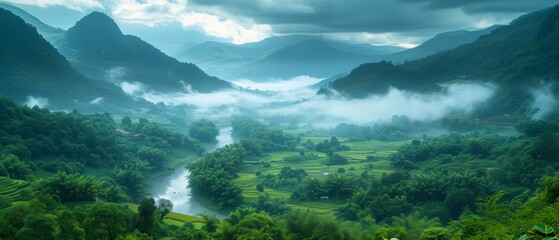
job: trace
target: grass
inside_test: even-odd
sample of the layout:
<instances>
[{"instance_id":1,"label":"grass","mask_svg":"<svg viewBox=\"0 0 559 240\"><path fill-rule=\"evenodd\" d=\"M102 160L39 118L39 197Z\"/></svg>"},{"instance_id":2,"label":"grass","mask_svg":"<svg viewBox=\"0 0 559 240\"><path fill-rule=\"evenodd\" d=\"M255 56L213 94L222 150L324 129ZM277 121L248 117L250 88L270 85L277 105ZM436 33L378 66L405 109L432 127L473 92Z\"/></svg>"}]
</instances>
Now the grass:
<instances>
[{"instance_id":1,"label":"grass","mask_svg":"<svg viewBox=\"0 0 559 240\"><path fill-rule=\"evenodd\" d=\"M394 170L390 163L386 158L391 154L397 151L400 146L410 141L385 142L377 141L347 142L342 138L338 138L342 144L350 147L351 151L341 151L336 153L348 158L350 164L342 165L333 165L329 167L324 164L327 158L326 154L318 152L306 152L307 155L311 153L315 154L319 157L315 159L308 159L302 162L296 163L288 163L283 160L285 157L297 155L300 153L287 151L283 152L267 153L260 157L248 159L243 166L235 179L232 182L243 190L243 195L246 201L254 204L258 201L258 197L261 193L256 190L256 186L259 182L255 172L259 172L263 175L270 174L278 174L283 167L290 167L294 169L304 169L310 177L315 177L323 180L328 177L328 172L332 173L337 171L339 167L356 175L360 175L364 171L369 168L368 173L379 178L384 174L392 173ZM288 206L294 209L310 209L320 214L333 214L334 210L344 205L345 201L324 200L326 201L310 201L299 203L288 203ZM265 188L264 192L268 193L273 197L288 200L291 195L292 189L275 189ZM312 137L302 137L301 141L304 142L310 140L317 143L331 138L329 137L314 136ZM365 162L368 155L376 156L377 160L373 162ZM271 166L266 168L262 166L262 162L269 162Z\"/></svg>"},{"instance_id":2,"label":"grass","mask_svg":"<svg viewBox=\"0 0 559 240\"><path fill-rule=\"evenodd\" d=\"M184 214L175 212L171 212L165 216L163 220L164 223L170 225L174 225L180 227L181 227L187 222L192 222L195 226L195 227L199 229L203 224L205 220L199 217ZM137 213L138 211L138 204L130 203L126 203L123 205L125 205L134 212Z\"/></svg>"},{"instance_id":3,"label":"grass","mask_svg":"<svg viewBox=\"0 0 559 240\"><path fill-rule=\"evenodd\" d=\"M20 200L20 193L22 189L29 187L29 185L26 181L20 180L11 179L6 177L0 177L0 195L9 197L15 201Z\"/></svg>"}]
</instances>

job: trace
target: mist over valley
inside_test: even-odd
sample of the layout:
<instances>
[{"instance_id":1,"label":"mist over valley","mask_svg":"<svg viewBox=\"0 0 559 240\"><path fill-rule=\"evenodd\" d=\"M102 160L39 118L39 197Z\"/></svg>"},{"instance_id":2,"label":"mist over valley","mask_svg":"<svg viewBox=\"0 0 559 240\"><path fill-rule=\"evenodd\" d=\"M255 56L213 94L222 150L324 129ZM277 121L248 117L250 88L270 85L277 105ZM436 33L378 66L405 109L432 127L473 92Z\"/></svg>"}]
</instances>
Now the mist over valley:
<instances>
[{"instance_id":1,"label":"mist over valley","mask_svg":"<svg viewBox=\"0 0 559 240\"><path fill-rule=\"evenodd\" d=\"M81 1L0 0L0 227L0 239L402 239L550 239L559 234L559 98L559 8L553 0L520 1L357 0L350 3L328 0L219 1L181 0L93 0Z\"/></svg>"}]
</instances>

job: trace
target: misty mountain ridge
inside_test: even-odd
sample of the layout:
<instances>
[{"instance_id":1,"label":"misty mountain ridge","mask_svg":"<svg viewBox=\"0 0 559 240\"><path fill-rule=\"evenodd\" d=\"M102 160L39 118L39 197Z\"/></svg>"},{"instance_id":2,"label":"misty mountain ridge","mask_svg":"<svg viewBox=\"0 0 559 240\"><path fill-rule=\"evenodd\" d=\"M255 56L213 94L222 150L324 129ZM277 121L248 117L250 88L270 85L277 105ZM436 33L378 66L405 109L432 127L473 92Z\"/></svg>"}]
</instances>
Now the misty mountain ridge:
<instances>
[{"instance_id":1,"label":"misty mountain ridge","mask_svg":"<svg viewBox=\"0 0 559 240\"><path fill-rule=\"evenodd\" d=\"M338 73L348 71L358 64L373 60L374 56L385 55L403 50L403 48L388 46L375 46L367 44L352 44L323 38L319 36L306 35L283 36L271 37L258 42L249 43L238 45L216 42L205 42L177 53L176 57L184 61L195 63L209 73L214 74L225 79L237 79L246 78L256 81L265 81L271 79L285 79L303 75L326 78Z\"/></svg>"},{"instance_id":2,"label":"misty mountain ridge","mask_svg":"<svg viewBox=\"0 0 559 240\"><path fill-rule=\"evenodd\" d=\"M60 45L60 50L80 72L95 79L104 79L116 83L124 81L131 82L138 82L146 86L151 90L163 92L175 91L189 85L195 91L207 92L230 87L230 83L208 75L193 64L180 62L166 55L156 48L135 36L123 34L113 19L100 12L93 12L80 20L71 28L67 31ZM119 69L118 78L114 78L114 74L110 73Z\"/></svg>"},{"instance_id":3,"label":"misty mountain ridge","mask_svg":"<svg viewBox=\"0 0 559 240\"><path fill-rule=\"evenodd\" d=\"M50 106L59 109L69 108L92 109L105 109L115 107L128 107L135 103L118 88L109 83L96 81L86 78L76 71L54 47L37 33L36 29L17 16L7 10L0 8L0 42L0 82L2 86L0 90L0 95L8 96L21 103L33 98L41 98L49 102ZM94 106L103 102L111 102L110 106Z\"/></svg>"},{"instance_id":4,"label":"misty mountain ridge","mask_svg":"<svg viewBox=\"0 0 559 240\"><path fill-rule=\"evenodd\" d=\"M500 26L493 26L480 30L474 31L460 30L441 33L419 45L419 46L389 55L382 59L395 62L402 62L412 60L420 59L437 53L443 51L452 49L465 44L473 42L479 38L479 37L489 33Z\"/></svg>"},{"instance_id":5,"label":"misty mountain ridge","mask_svg":"<svg viewBox=\"0 0 559 240\"><path fill-rule=\"evenodd\" d=\"M348 76L332 83L331 87L344 95L358 98L373 94L379 94L386 93L391 86L401 90L425 92L440 90L440 84L455 81L467 82L481 80L499 85L495 95L484 108L485 114L509 113L516 112L520 114L530 112L534 110L530 103L535 99L531 91L542 87L542 82L553 83L551 91L555 96L559 93L556 82L559 77L559 50L556 45L559 40L559 5L551 9L547 9L522 16L508 25L496 28L490 34L484 35L474 42L418 60L396 65L389 62L370 63L361 65L353 70Z\"/></svg>"},{"instance_id":6,"label":"misty mountain ridge","mask_svg":"<svg viewBox=\"0 0 559 240\"><path fill-rule=\"evenodd\" d=\"M42 36L48 41L52 44L58 41L63 35L65 31L63 29L57 28L51 26L46 24L38 19L34 16L19 8L9 4L1 3L0 1L0 8L3 8L9 11L23 19L27 23L33 25Z\"/></svg>"}]
</instances>

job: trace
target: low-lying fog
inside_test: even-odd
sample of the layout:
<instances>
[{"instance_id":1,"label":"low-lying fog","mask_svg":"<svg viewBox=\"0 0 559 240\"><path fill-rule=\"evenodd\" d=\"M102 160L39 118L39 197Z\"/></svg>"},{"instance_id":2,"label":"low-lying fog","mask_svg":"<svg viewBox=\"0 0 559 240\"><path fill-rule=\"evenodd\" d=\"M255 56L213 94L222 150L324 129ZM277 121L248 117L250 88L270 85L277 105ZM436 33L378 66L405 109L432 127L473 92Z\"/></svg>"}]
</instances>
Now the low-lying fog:
<instances>
[{"instance_id":1,"label":"low-lying fog","mask_svg":"<svg viewBox=\"0 0 559 240\"><path fill-rule=\"evenodd\" d=\"M179 106L186 105L193 109L196 117L229 121L234 116L249 116L253 118L266 119L280 118L294 120L299 123L311 123L317 126L334 126L340 123L348 123L361 125L389 121L395 115L406 115L411 121L429 121L441 119L451 114L458 113L468 114L489 100L497 90L498 86L484 82L455 83L442 86L440 91L428 94L404 91L393 88L383 95L374 95L360 99L348 99L333 91L329 96L317 95L317 85L322 79L305 76L301 76L290 79L278 79L268 82L258 82L245 79L234 81L236 88L209 93L199 93L194 91L187 85L180 91L173 93L161 93L150 91L149 86L136 82L129 82L121 80L125 73L124 68L115 68L107 72L107 79L120 87L125 93L155 103L163 103L167 106ZM544 117L555 110L559 103L553 93L551 85L543 83L528 91L533 96L530 117L538 119ZM37 96L28 96L26 105L31 106L48 107L50 100ZM110 104L101 98L91 100L90 104Z\"/></svg>"},{"instance_id":2,"label":"low-lying fog","mask_svg":"<svg viewBox=\"0 0 559 240\"><path fill-rule=\"evenodd\" d=\"M246 80L241 80L232 82L240 87L209 93L199 93L190 91L186 89L182 92L165 94L147 91L147 87L136 83L124 82L120 84L124 91L154 103L161 102L169 106L175 106L185 104L195 107L197 114L211 116L230 117L249 114L254 118L288 117L296 118L301 123L326 124L332 126L340 123L365 124L382 121L388 121L395 115L406 115L412 120L422 121L437 120L455 112L469 113L492 97L496 89L494 85L479 82L473 83L458 83L442 86L442 90L436 93L428 94L422 94L391 89L387 94L371 96L363 99L347 99L334 92L331 96L316 95L317 89L312 86L322 80L306 76L301 76L296 78L265 83Z\"/></svg>"}]
</instances>

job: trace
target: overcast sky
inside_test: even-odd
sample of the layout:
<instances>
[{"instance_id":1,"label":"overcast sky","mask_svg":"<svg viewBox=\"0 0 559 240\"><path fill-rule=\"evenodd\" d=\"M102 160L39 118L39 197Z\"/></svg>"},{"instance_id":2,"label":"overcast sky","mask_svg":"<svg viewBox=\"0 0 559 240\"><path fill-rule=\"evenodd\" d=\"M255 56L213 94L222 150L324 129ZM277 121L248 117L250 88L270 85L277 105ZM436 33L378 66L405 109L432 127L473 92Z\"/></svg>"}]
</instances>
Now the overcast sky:
<instances>
[{"instance_id":1,"label":"overcast sky","mask_svg":"<svg viewBox=\"0 0 559 240\"><path fill-rule=\"evenodd\" d=\"M559 0L111 0L0 0L0 2L13 3L34 15L48 24L66 29L70 27L80 18L92 11L100 11L112 16L126 33L137 35L157 46L169 47L173 44L211 40L220 40L235 43L243 43L257 41L274 35L297 34L315 34L353 42L410 47L417 45L441 32L463 29L472 30L488 27L495 24L507 24L515 18L523 14L558 4Z\"/></svg>"}]
</instances>

